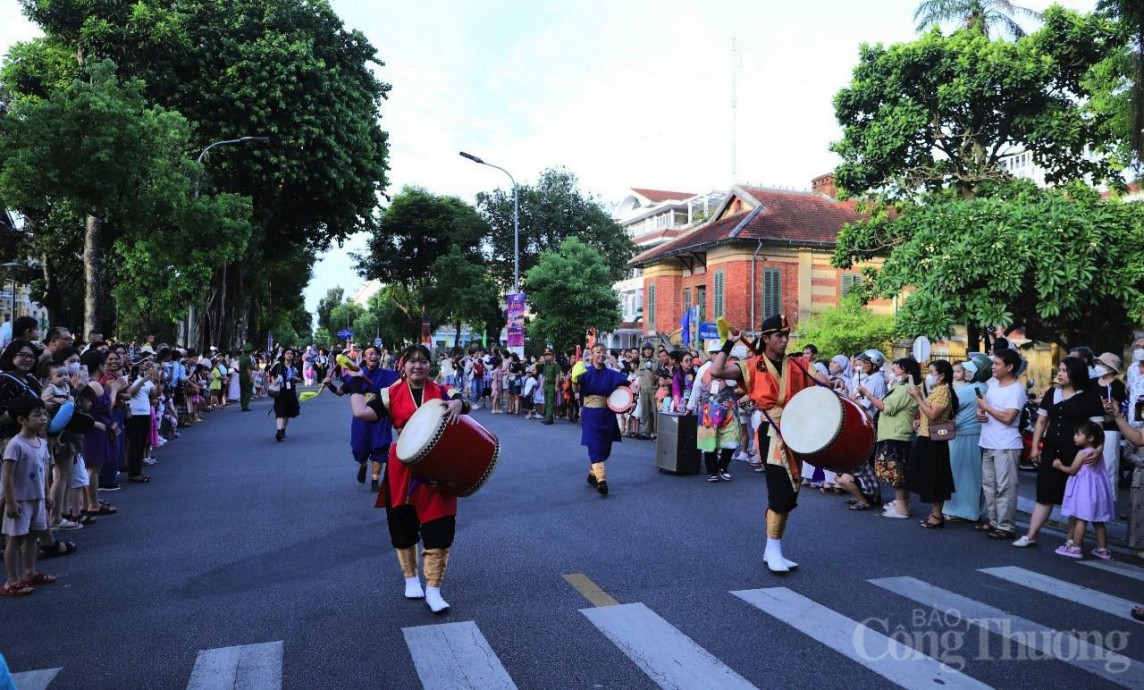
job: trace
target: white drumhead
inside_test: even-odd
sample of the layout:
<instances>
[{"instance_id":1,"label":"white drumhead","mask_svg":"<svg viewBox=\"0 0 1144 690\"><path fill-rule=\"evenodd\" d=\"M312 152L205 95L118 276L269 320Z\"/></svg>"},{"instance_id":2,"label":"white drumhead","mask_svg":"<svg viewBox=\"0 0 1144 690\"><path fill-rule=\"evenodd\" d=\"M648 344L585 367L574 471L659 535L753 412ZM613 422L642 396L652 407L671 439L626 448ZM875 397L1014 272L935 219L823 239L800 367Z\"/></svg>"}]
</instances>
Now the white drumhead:
<instances>
[{"instance_id":1,"label":"white drumhead","mask_svg":"<svg viewBox=\"0 0 1144 690\"><path fill-rule=\"evenodd\" d=\"M446 408L442 401L435 399L425 402L412 416L400 433L397 442L396 454L400 461L407 462L420 457L436 439Z\"/></svg>"},{"instance_id":2,"label":"white drumhead","mask_svg":"<svg viewBox=\"0 0 1144 690\"><path fill-rule=\"evenodd\" d=\"M798 454L809 455L822 452L835 438L842 423L842 403L834 392L822 386L815 386L798 392L786 405L779 422L782 437L789 449Z\"/></svg>"},{"instance_id":3,"label":"white drumhead","mask_svg":"<svg viewBox=\"0 0 1144 690\"><path fill-rule=\"evenodd\" d=\"M629 409L634 402L634 396L629 387L624 386L620 386L613 391L608 397L608 407L613 411L625 411Z\"/></svg>"}]
</instances>

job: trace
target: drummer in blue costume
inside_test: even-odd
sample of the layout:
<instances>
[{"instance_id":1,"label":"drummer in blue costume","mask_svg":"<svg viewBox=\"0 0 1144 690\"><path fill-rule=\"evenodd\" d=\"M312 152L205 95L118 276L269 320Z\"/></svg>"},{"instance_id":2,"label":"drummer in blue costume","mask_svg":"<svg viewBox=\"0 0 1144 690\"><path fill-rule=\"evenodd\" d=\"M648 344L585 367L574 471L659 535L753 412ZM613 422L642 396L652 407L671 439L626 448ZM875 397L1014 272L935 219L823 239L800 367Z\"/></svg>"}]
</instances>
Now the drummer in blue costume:
<instances>
[{"instance_id":1,"label":"drummer in blue costume","mask_svg":"<svg viewBox=\"0 0 1144 690\"><path fill-rule=\"evenodd\" d=\"M372 469L371 480L371 490L378 491L381 472L388 457L389 447L392 442L392 423L389 415L382 415L377 421L368 422L355 418L351 424L351 448L354 460L360 464L357 477L359 483L364 483L367 469ZM381 367L381 354L379 348L370 345L362 352L364 377L355 377L347 373L342 376L348 390L356 390L370 397L379 395L381 390L388 388L400 378L398 372ZM357 388L349 388L351 379L358 378L359 382L353 385Z\"/></svg>"},{"instance_id":2,"label":"drummer in blue costume","mask_svg":"<svg viewBox=\"0 0 1144 690\"><path fill-rule=\"evenodd\" d=\"M604 367L608 351L603 344L595 344L591 350L591 364L582 372L574 375L572 381L573 389L582 396L582 411L581 416L582 436L581 445L587 446L590 465L587 483L605 497L608 493L605 464L610 455L613 442L621 442L622 438L615 413L607 407L608 396L620 386L628 386L628 379L617 371Z\"/></svg>"}]
</instances>

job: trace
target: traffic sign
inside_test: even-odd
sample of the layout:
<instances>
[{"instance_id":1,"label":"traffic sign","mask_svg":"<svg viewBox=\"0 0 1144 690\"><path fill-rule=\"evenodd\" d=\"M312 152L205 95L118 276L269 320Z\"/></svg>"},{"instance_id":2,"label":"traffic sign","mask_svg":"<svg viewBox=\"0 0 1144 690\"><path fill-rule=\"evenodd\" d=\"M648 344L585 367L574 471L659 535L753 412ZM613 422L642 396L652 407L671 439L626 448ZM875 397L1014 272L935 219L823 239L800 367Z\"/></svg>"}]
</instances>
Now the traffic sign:
<instances>
[{"instance_id":1,"label":"traffic sign","mask_svg":"<svg viewBox=\"0 0 1144 690\"><path fill-rule=\"evenodd\" d=\"M373 340L373 343L374 347L381 348L383 343L382 338L378 337Z\"/></svg>"},{"instance_id":2,"label":"traffic sign","mask_svg":"<svg viewBox=\"0 0 1144 690\"><path fill-rule=\"evenodd\" d=\"M720 340L717 325L712 322L703 322L699 324L699 332L698 337L702 340Z\"/></svg>"},{"instance_id":3,"label":"traffic sign","mask_svg":"<svg viewBox=\"0 0 1144 690\"><path fill-rule=\"evenodd\" d=\"M335 334L340 338L344 340L350 340L353 336L353 331L348 329L342 329Z\"/></svg>"}]
</instances>

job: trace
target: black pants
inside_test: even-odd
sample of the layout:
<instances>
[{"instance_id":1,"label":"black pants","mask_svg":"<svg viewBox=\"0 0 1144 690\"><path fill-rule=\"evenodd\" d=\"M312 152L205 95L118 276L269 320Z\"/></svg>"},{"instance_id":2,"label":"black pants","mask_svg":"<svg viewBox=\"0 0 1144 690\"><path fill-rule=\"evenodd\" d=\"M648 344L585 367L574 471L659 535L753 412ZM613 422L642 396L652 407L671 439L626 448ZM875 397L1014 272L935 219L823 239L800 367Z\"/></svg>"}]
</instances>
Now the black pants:
<instances>
[{"instance_id":1,"label":"black pants","mask_svg":"<svg viewBox=\"0 0 1144 690\"><path fill-rule=\"evenodd\" d=\"M708 452L704 451L703 455L708 475L715 475L721 472L726 472L731 462L735 450L731 449L721 448L716 451Z\"/></svg>"},{"instance_id":2,"label":"black pants","mask_svg":"<svg viewBox=\"0 0 1144 690\"><path fill-rule=\"evenodd\" d=\"M386 509L387 520L392 546L396 549L403 549L412 547L422 540L425 549L450 548L454 541L456 525L456 516L448 516L424 523L419 521L415 508L411 505L403 505Z\"/></svg>"},{"instance_id":3,"label":"black pants","mask_svg":"<svg viewBox=\"0 0 1144 690\"><path fill-rule=\"evenodd\" d=\"M128 477L138 477L142 475L143 459L146 455L147 445L150 428L150 416L134 415L126 419L125 425L126 429Z\"/></svg>"},{"instance_id":4,"label":"black pants","mask_svg":"<svg viewBox=\"0 0 1144 690\"><path fill-rule=\"evenodd\" d=\"M793 487L790 476L782 466L767 463L765 467L765 471L768 493L768 508L777 513L783 514L791 512L797 505L797 493Z\"/></svg>"}]
</instances>

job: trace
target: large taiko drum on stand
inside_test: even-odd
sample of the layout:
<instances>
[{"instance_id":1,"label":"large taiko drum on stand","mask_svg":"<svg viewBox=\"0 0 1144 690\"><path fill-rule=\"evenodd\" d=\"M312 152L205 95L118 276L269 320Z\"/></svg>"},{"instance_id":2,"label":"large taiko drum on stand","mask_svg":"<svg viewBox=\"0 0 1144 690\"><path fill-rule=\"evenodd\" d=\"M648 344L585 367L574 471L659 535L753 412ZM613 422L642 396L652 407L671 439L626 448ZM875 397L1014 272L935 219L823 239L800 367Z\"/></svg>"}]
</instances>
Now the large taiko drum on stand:
<instances>
[{"instance_id":1,"label":"large taiko drum on stand","mask_svg":"<svg viewBox=\"0 0 1144 690\"><path fill-rule=\"evenodd\" d=\"M467 415L460 416L456 424L447 423L446 414L447 408L442 400L430 400L423 404L412 416L400 433L396 448L397 458L410 469L415 478L437 486L443 490L460 497L470 496L483 486L494 470L499 456L499 441L497 437Z\"/></svg>"},{"instance_id":2,"label":"large taiko drum on stand","mask_svg":"<svg viewBox=\"0 0 1144 690\"><path fill-rule=\"evenodd\" d=\"M873 425L866 413L858 404L839 395L829 388L815 386L803 390L794 395L784 408L779 424L782 438L788 449L796 458L838 473L851 473L867 462L873 449L875 435Z\"/></svg>"}]
</instances>

